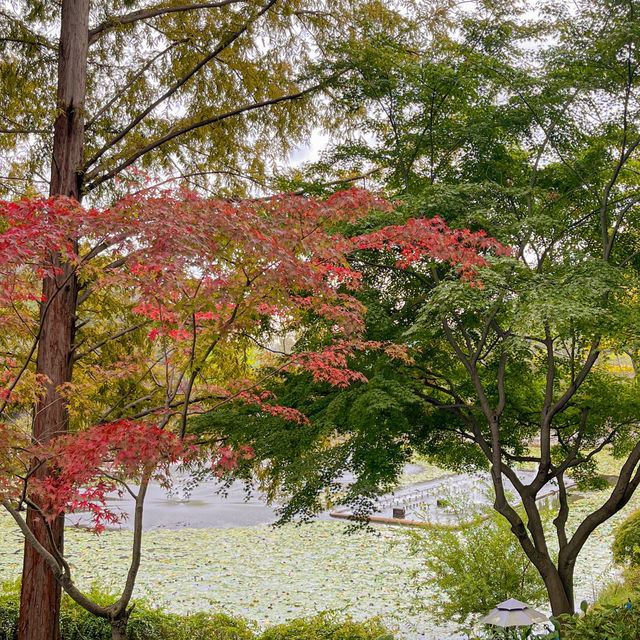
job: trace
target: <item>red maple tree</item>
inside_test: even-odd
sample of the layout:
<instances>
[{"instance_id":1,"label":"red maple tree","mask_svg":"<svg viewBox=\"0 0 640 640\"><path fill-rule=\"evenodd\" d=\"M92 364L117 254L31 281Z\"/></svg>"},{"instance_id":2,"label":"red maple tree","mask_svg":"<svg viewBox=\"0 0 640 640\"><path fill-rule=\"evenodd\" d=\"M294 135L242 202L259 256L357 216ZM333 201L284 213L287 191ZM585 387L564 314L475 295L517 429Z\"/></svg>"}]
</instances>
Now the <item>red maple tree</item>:
<instances>
[{"instance_id":1,"label":"red maple tree","mask_svg":"<svg viewBox=\"0 0 640 640\"><path fill-rule=\"evenodd\" d=\"M251 457L250 443L236 452L219 439L199 444L198 450L186 439L189 416L232 401L256 403L263 411L305 424L305 415L277 404L261 387L261 375L271 376L288 367L304 367L317 379L343 387L363 376L349 369L349 357L358 349L388 349L394 356L405 357L400 348L362 340L364 309L352 294L361 277L349 264L349 254L359 249L379 248L397 252L399 267L426 256L455 265L463 277L473 282L476 267L487 265L483 252L504 250L482 234L448 229L441 220L417 220L351 239L332 232L336 224L357 221L373 209L388 211L391 204L363 190L340 192L323 201L288 194L260 200L205 199L187 190L169 192L153 191L123 199L107 209L86 209L67 197L0 203L0 498L34 550L70 596L88 610L111 621L114 638L123 638L130 610L129 603L139 564L144 498L149 481L170 482L169 465L180 460L208 459L218 475L232 470L241 460ZM106 607L93 602L75 586L59 542L63 514L79 510L91 512L97 530L118 519L106 503L107 494L118 487L135 499L133 554L126 583L118 602ZM71 349L53 353L72 373L61 386L39 373L36 363L48 314L71 287L78 294ZM70 419L40 441L28 434L31 421L38 421L44 398L56 398ZM293 340L312 316L325 346L317 352L275 348L275 338Z\"/></svg>"}]
</instances>

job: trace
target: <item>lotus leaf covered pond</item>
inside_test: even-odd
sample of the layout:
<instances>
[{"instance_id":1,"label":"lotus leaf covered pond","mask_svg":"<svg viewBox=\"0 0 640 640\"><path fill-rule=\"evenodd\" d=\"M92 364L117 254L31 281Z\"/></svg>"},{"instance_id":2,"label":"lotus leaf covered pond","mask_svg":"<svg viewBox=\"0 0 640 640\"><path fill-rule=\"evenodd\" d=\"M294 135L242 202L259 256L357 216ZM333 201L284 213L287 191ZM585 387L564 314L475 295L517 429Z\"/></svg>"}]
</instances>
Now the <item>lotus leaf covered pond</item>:
<instances>
[{"instance_id":1,"label":"lotus leaf covered pond","mask_svg":"<svg viewBox=\"0 0 640 640\"><path fill-rule=\"evenodd\" d=\"M223 611L253 620L261 629L279 622L330 609L362 620L376 615L407 639L443 640L458 637L456 626L432 615L432 604L441 595L434 589L416 592L413 573L425 574L421 557L410 556L403 531L397 527L374 527L347 535L348 524L337 521L317 521L303 526L286 525L277 529L264 524L230 528L218 527L171 529L150 527L144 538L143 562L135 595L174 612ZM67 545L73 569L81 586L86 588L95 583L117 589L124 577L132 533L124 529L108 531L98 537L81 527L68 530ZM579 558L576 573L577 600L593 600L601 587L615 575L610 552L612 528L640 503L640 496L635 496L623 512L597 530ZM11 579L19 576L22 564L22 537L7 516L0 514L0 577ZM604 499L605 493L595 493L573 504L570 525L575 523ZM158 512L178 514L174 522L180 522L187 506L174 496L171 504L156 504ZM194 513L209 511L202 503L202 495L194 494ZM244 508L239 493L230 497L234 510ZM249 503L247 514L266 507ZM272 518L273 513L264 512L261 516ZM218 514L216 507L207 518Z\"/></svg>"}]
</instances>

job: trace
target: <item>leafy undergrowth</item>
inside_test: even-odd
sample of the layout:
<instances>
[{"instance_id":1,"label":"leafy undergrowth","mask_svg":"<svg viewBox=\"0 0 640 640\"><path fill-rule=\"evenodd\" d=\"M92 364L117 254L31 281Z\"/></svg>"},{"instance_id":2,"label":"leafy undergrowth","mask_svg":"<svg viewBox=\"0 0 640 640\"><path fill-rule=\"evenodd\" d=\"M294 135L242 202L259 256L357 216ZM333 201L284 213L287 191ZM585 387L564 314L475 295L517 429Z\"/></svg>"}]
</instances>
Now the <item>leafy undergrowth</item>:
<instances>
[{"instance_id":1,"label":"leafy undergrowth","mask_svg":"<svg viewBox=\"0 0 640 640\"><path fill-rule=\"evenodd\" d=\"M604 604L593 607L584 615L572 617L566 624L565 631L565 640L640 640L640 599L623 605Z\"/></svg>"},{"instance_id":2,"label":"leafy undergrowth","mask_svg":"<svg viewBox=\"0 0 640 640\"><path fill-rule=\"evenodd\" d=\"M159 610L139 602L133 612L129 622L127 633L128 640L339 640L393 640L393 635L386 630L378 620L373 619L362 622L356 622L347 617L341 617L325 613L309 618L299 619L287 624L277 625L260 634L253 625L241 619L218 613L214 614L200 613L189 615L174 614ZM109 623L85 611L68 598L64 598L61 615L61 640L111 640L111 633ZM0 596L0 640L17 640L18 594L14 588ZM109 599L107 595L93 591L92 595L96 601Z\"/></svg>"}]
</instances>

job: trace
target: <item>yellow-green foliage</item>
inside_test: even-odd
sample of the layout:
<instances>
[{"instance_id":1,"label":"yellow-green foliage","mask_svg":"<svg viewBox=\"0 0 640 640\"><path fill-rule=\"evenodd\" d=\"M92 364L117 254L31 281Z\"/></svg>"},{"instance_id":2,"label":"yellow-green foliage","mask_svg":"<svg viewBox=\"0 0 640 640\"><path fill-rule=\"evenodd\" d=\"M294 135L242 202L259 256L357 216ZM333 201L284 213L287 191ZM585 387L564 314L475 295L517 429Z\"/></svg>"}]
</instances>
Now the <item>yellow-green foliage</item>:
<instances>
[{"instance_id":1,"label":"yellow-green foliage","mask_svg":"<svg viewBox=\"0 0 640 640\"><path fill-rule=\"evenodd\" d=\"M329 42L347 32L344 22L385 8L380 2L284 0L268 3L249 1L187 3L182 0L107 0L91 3L84 147L84 190L98 188L103 195L121 193L131 179L146 185L137 174L121 174L134 159L139 170L183 176L191 187L212 188L220 195L240 193L268 181L275 163L306 140L327 110L327 103L320 109L312 89L332 75L318 67L318 52L329 56ZM24 195L30 189L45 192L56 111L57 58L61 3L31 0L9 3L0 16L0 147L3 151L0 166L0 194ZM273 104L264 104L287 96L296 96ZM120 184L112 179L120 173Z\"/></svg>"},{"instance_id":2,"label":"yellow-green foliage","mask_svg":"<svg viewBox=\"0 0 640 640\"><path fill-rule=\"evenodd\" d=\"M612 548L615 561L620 564L625 564L640 565L640 509L630 515L616 530Z\"/></svg>"}]
</instances>

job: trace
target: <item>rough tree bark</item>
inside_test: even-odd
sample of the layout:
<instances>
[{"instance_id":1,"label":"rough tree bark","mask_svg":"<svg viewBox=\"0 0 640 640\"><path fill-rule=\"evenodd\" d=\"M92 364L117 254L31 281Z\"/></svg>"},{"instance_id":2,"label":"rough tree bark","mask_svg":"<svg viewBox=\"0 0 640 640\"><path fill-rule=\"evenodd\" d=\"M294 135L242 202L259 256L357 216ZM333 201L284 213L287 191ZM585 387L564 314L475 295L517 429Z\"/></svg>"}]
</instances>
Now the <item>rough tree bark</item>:
<instances>
[{"instance_id":1,"label":"rough tree bark","mask_svg":"<svg viewBox=\"0 0 640 640\"><path fill-rule=\"evenodd\" d=\"M112 640L126 640L126 631L128 622L129 614L122 618L117 621L111 622L111 626Z\"/></svg>"},{"instance_id":2,"label":"rough tree bark","mask_svg":"<svg viewBox=\"0 0 640 640\"><path fill-rule=\"evenodd\" d=\"M55 124L51 174L50 195L64 195L82 199L82 176L78 173L83 161L84 111L86 91L89 16L89 0L62 0L58 71L57 116ZM62 270L55 279L44 280L41 308L41 329L37 359L37 372L47 377L46 392L37 405L33 421L33 439L45 442L68 430L68 413L58 391L61 385L71 380L74 325L77 297L77 285L72 272L54 256L54 261ZM30 543L26 542L22 580L19 625L19 640L59 640L60 586L46 562ZM30 511L27 517L29 526L44 547L51 550L45 529L34 512ZM64 520L61 515L52 528L54 542L62 553Z\"/></svg>"}]
</instances>

